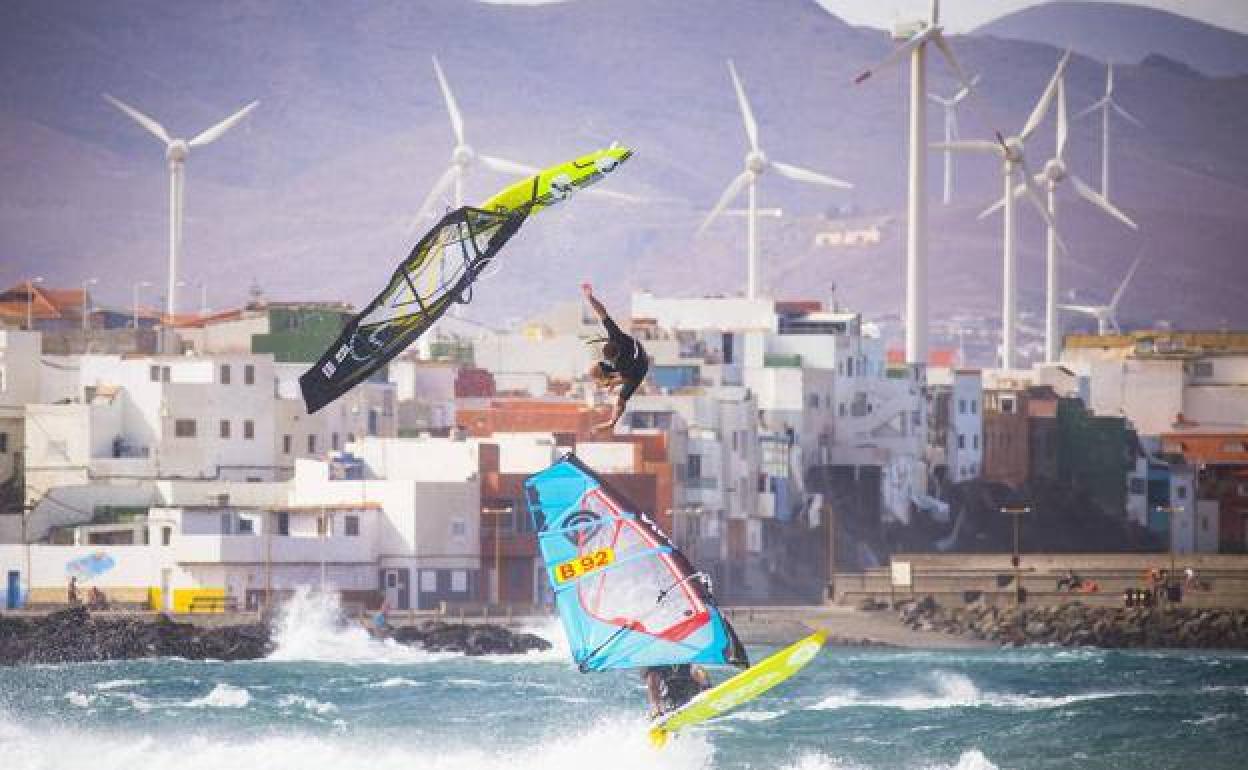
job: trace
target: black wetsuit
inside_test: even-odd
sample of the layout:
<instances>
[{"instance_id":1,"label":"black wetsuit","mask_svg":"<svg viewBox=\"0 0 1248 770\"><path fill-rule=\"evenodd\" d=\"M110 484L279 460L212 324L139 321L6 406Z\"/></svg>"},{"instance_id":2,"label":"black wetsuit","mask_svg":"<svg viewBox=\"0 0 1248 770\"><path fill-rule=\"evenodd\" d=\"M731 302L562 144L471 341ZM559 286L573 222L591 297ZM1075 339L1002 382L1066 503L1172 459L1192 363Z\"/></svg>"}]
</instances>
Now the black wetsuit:
<instances>
[{"instance_id":1,"label":"black wetsuit","mask_svg":"<svg viewBox=\"0 0 1248 770\"><path fill-rule=\"evenodd\" d=\"M643 678L651 672L656 672L659 677L659 697L662 713L667 713L683 706L691 700L705 688L694 678L691 665L687 664L680 665L656 666L643 669Z\"/></svg>"},{"instance_id":2,"label":"black wetsuit","mask_svg":"<svg viewBox=\"0 0 1248 770\"><path fill-rule=\"evenodd\" d=\"M649 367L649 358L643 346L633 337L623 332L609 316L603 316L602 323L608 334L608 339L616 346L617 354L613 360L599 362L604 375L618 373L624 381L620 393L621 403L626 402L638 388L644 379Z\"/></svg>"}]
</instances>

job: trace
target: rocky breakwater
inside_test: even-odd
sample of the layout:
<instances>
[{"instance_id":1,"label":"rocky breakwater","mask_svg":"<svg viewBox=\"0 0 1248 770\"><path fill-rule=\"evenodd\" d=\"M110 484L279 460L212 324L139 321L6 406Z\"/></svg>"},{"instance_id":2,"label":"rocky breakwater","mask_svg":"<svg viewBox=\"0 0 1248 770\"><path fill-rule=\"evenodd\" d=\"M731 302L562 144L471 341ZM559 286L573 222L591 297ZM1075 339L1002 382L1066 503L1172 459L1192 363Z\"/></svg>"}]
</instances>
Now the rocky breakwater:
<instances>
[{"instance_id":1,"label":"rocky breakwater","mask_svg":"<svg viewBox=\"0 0 1248 770\"><path fill-rule=\"evenodd\" d=\"M449 624L438 621L430 621L414 626L398 628L392 635L395 641L436 652L458 652L471 656L499 654L521 654L533 651L543 651L552 648L550 642L534 634L514 632L500 626L489 624L473 625Z\"/></svg>"},{"instance_id":2,"label":"rocky breakwater","mask_svg":"<svg viewBox=\"0 0 1248 770\"><path fill-rule=\"evenodd\" d=\"M1015 645L1030 644L1053 644L1067 646L1092 646L1108 648L1195 648L1248 649L1248 611L1235 609L1094 607L1075 602L1035 608L998 608L978 603L959 608L946 608L939 605L929 596L917 601L899 602L896 608L902 623L915 630L943 633Z\"/></svg>"},{"instance_id":3,"label":"rocky breakwater","mask_svg":"<svg viewBox=\"0 0 1248 770\"><path fill-rule=\"evenodd\" d=\"M94 614L78 606L37 618L23 618L0 615L0 665L80 662L162 657L234 661L264 658L274 647L271 627L265 622L202 628L191 623L176 622L161 614L154 617ZM551 648L550 642L533 634L512 632L497 625L456 625L434 622L397 629L392 636L398 642L437 652L457 652L472 656L491 654L516 654Z\"/></svg>"},{"instance_id":4,"label":"rocky breakwater","mask_svg":"<svg viewBox=\"0 0 1248 770\"><path fill-rule=\"evenodd\" d=\"M262 657L270 651L270 636L268 626L261 624L240 625L216 628L200 628L188 623L175 622L162 615L153 620L135 616L93 616L86 608L76 607L52 613L42 618L20 618L0 616L0 664L58 663L130 659L154 657L178 657L190 659L248 660Z\"/></svg>"}]
</instances>

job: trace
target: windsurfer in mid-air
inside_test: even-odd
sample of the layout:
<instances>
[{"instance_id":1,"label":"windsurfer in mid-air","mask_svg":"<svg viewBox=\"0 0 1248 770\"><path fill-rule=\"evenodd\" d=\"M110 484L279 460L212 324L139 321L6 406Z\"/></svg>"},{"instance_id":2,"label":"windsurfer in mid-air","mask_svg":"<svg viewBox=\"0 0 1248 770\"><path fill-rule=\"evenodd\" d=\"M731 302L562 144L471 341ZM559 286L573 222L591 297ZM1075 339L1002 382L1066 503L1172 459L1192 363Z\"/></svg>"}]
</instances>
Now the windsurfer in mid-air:
<instances>
[{"instance_id":1,"label":"windsurfer in mid-air","mask_svg":"<svg viewBox=\"0 0 1248 770\"><path fill-rule=\"evenodd\" d=\"M701 692L711 687L710 677L702 667L688 664L653 666L641 669L641 677L646 686L652 720L682 707Z\"/></svg>"},{"instance_id":2,"label":"windsurfer in mid-air","mask_svg":"<svg viewBox=\"0 0 1248 770\"><path fill-rule=\"evenodd\" d=\"M616 386L621 388L611 419L594 427L595 432L611 430L623 415L627 403L644 379L649 367L649 356L636 338L623 332L609 315L602 304L593 294L591 285L585 282L582 286L583 294L607 332L608 336L602 347L603 360L596 363L589 370L590 375L599 385L609 389Z\"/></svg>"}]
</instances>

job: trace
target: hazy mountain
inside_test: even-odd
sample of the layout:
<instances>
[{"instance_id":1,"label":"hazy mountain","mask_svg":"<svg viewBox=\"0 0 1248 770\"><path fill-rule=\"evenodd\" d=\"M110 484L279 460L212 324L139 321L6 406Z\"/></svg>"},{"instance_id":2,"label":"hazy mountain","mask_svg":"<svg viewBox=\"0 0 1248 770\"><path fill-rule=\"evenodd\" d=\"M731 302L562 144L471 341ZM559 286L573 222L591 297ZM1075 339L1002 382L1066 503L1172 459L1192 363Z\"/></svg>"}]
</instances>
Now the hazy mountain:
<instances>
[{"instance_id":1,"label":"hazy mountain","mask_svg":"<svg viewBox=\"0 0 1248 770\"><path fill-rule=\"evenodd\" d=\"M1226 29L1160 10L1125 4L1094 2L1051 2L1014 12L974 29L973 34L1045 43L1061 47L1069 46L1082 54L1105 61L1136 63L1153 53L1184 62L1207 75L1224 76L1248 74L1248 36Z\"/></svg>"},{"instance_id":2,"label":"hazy mountain","mask_svg":"<svg viewBox=\"0 0 1248 770\"><path fill-rule=\"evenodd\" d=\"M274 297L369 299L411 244L408 220L448 161L453 139L429 58L438 54L464 113L468 140L478 151L543 166L620 139L638 153L608 184L653 199L640 207L584 197L534 218L502 254L502 272L478 290L471 314L492 321L527 313L574 294L580 280L592 280L618 302L631 287L686 294L740 291L744 283L744 221L729 217L695 240L697 222L740 168L747 144L724 60L734 58L754 107L768 156L851 180L854 191L813 189L770 174L760 182L759 204L784 208L783 220L763 220L763 283L779 294L824 297L835 283L840 301L874 314L896 313L903 302L906 78L900 71L852 87L852 74L885 55L892 45L883 32L850 27L811 3L738 0L586 0L534 7L498 6L448 0L387 4L300 0L171 5L162 0L108 4L84 1L9 3L0 38L0 284L39 274L66 285L97 275L104 298L126 304L135 280L165 281L167 179L161 144L100 98L105 90L160 119L175 134L191 136L256 97L262 105L216 144L193 151L187 167L184 279L208 282L213 306L242 301L253 277ZM1062 203L1063 232L1072 249L1063 274L1084 301L1106 298L1138 252L1146 258L1123 305L1124 318L1168 318L1189 326L1248 325L1245 302L1248 193L1248 79L1194 79L1170 68L1123 66L1117 96L1148 128L1115 127L1115 200L1142 224L1134 234L1079 202ZM992 314L1000 305L1000 219L977 221L974 215L1000 193L999 166L994 158L959 158L956 206L938 204L940 155L932 153L932 314ZM965 67L985 74L980 94L960 116L965 136L990 137L993 129L1018 130L1061 54L1047 45L968 36L952 41ZM835 250L813 246L827 212L840 209L888 218L880 245ZM1033 211L1022 214L1023 309L1040 307L1043 235ZM1103 65L1076 56L1067 79L1072 112L1094 101L1103 87ZM1098 185L1099 135L1088 121L1074 124L1070 151L1076 171ZM483 198L511 180L479 169L466 185L469 201ZM1037 170L1052 149L1051 117L1028 152ZM939 62L931 67L931 88L947 92L955 85ZM929 136L939 139L939 116L933 111Z\"/></svg>"}]
</instances>

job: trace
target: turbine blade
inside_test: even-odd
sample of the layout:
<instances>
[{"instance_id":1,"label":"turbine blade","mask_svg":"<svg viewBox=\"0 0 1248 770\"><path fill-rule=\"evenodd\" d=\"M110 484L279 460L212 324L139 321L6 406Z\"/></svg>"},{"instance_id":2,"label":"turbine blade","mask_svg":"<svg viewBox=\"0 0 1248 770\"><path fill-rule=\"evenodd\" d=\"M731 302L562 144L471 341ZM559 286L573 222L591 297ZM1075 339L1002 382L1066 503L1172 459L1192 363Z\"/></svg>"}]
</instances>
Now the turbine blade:
<instances>
[{"instance_id":1,"label":"turbine blade","mask_svg":"<svg viewBox=\"0 0 1248 770\"><path fill-rule=\"evenodd\" d=\"M534 167L508 160L492 156L484 155L477 155L478 158L484 166L498 172L523 176L539 174L540 170Z\"/></svg>"},{"instance_id":2,"label":"turbine blade","mask_svg":"<svg viewBox=\"0 0 1248 770\"><path fill-rule=\"evenodd\" d=\"M984 219L1005 206L1006 200L1004 196L982 211L977 215L977 219Z\"/></svg>"},{"instance_id":3,"label":"turbine blade","mask_svg":"<svg viewBox=\"0 0 1248 770\"><path fill-rule=\"evenodd\" d=\"M1140 121L1134 116L1116 103L1111 101L1110 103L1113 109L1122 117L1140 128L1144 127L1141 121Z\"/></svg>"},{"instance_id":4,"label":"turbine blade","mask_svg":"<svg viewBox=\"0 0 1248 770\"><path fill-rule=\"evenodd\" d=\"M1083 110L1082 110L1074 115L1073 120L1078 120L1101 109L1103 109L1107 103L1107 99L1102 98Z\"/></svg>"},{"instance_id":5,"label":"turbine blade","mask_svg":"<svg viewBox=\"0 0 1248 770\"><path fill-rule=\"evenodd\" d=\"M722 194L714 207L698 228L697 233L702 234L716 218L753 178L753 174L747 170L743 172L731 181Z\"/></svg>"},{"instance_id":6,"label":"turbine blade","mask_svg":"<svg viewBox=\"0 0 1248 770\"><path fill-rule=\"evenodd\" d=\"M1070 175L1070 179L1074 186L1077 193L1086 200L1097 206L1132 229L1138 230L1138 225L1123 212L1111 203L1102 195L1077 176Z\"/></svg>"},{"instance_id":7,"label":"turbine blade","mask_svg":"<svg viewBox=\"0 0 1248 770\"><path fill-rule=\"evenodd\" d=\"M189 147L200 147L216 140L245 117L251 111L259 105L259 100L250 103L222 121L199 134L188 142Z\"/></svg>"},{"instance_id":8,"label":"turbine blade","mask_svg":"<svg viewBox=\"0 0 1248 770\"><path fill-rule=\"evenodd\" d=\"M1105 96L1106 100L1111 100L1114 86L1114 78L1113 65L1112 62L1107 65L1107 79Z\"/></svg>"},{"instance_id":9,"label":"turbine blade","mask_svg":"<svg viewBox=\"0 0 1248 770\"><path fill-rule=\"evenodd\" d=\"M989 140L956 140L958 141L930 143L928 148L940 150L950 150L958 152L990 152L999 155L1002 149L1000 143Z\"/></svg>"},{"instance_id":10,"label":"turbine blade","mask_svg":"<svg viewBox=\"0 0 1248 770\"><path fill-rule=\"evenodd\" d=\"M109 94L103 93L103 98L108 101L148 131L167 144L172 141L165 129L161 124L138 110L122 102Z\"/></svg>"},{"instance_id":11,"label":"turbine blade","mask_svg":"<svg viewBox=\"0 0 1248 770\"><path fill-rule=\"evenodd\" d=\"M1086 306L1066 304L1059 304L1059 307L1066 310L1096 317L1101 308L1094 306Z\"/></svg>"},{"instance_id":12,"label":"turbine blade","mask_svg":"<svg viewBox=\"0 0 1248 770\"><path fill-rule=\"evenodd\" d=\"M954 96L952 101L955 105L959 103L969 95L973 89L980 81L982 76L979 74L975 74L970 80L969 84L963 86Z\"/></svg>"},{"instance_id":13,"label":"turbine blade","mask_svg":"<svg viewBox=\"0 0 1248 770\"><path fill-rule=\"evenodd\" d=\"M744 91L743 87L732 60L728 60L728 65L744 123L748 140L752 149L758 151L758 133L757 124Z\"/></svg>"},{"instance_id":14,"label":"turbine blade","mask_svg":"<svg viewBox=\"0 0 1248 770\"><path fill-rule=\"evenodd\" d=\"M461 145L465 143L464 134L464 128L462 116L437 57L433 56L432 58L440 88L444 98L452 125L457 144Z\"/></svg>"},{"instance_id":15,"label":"turbine blade","mask_svg":"<svg viewBox=\"0 0 1248 770\"><path fill-rule=\"evenodd\" d=\"M1122 282L1115 292L1108 307L1111 314L1116 312L1119 303L1128 285L1132 279L1141 262L1142 258L1137 256Z\"/></svg>"},{"instance_id":16,"label":"turbine blade","mask_svg":"<svg viewBox=\"0 0 1248 770\"><path fill-rule=\"evenodd\" d=\"M876 65L860 73L855 77L853 83L858 84L864 82L875 74L888 68L897 63L900 59L931 38L935 28L929 27L923 31L898 46Z\"/></svg>"},{"instance_id":17,"label":"turbine blade","mask_svg":"<svg viewBox=\"0 0 1248 770\"><path fill-rule=\"evenodd\" d=\"M1069 48L1061 58L1053 75L1019 135L1025 142L1042 121L1056 92L1057 84L1061 79L1070 56Z\"/></svg>"},{"instance_id":18,"label":"turbine blade","mask_svg":"<svg viewBox=\"0 0 1248 770\"><path fill-rule=\"evenodd\" d=\"M1057 100L1056 158L1063 159L1068 138L1068 125L1064 81L1064 77L1058 81Z\"/></svg>"},{"instance_id":19,"label":"turbine blade","mask_svg":"<svg viewBox=\"0 0 1248 770\"><path fill-rule=\"evenodd\" d=\"M412 224L412 229L417 229L424 224L424 220L443 193L453 184L460 172L460 167L452 164L438 179L420 206Z\"/></svg>"},{"instance_id":20,"label":"turbine blade","mask_svg":"<svg viewBox=\"0 0 1248 770\"><path fill-rule=\"evenodd\" d=\"M956 75L963 87L968 93L973 86L973 84L967 77L948 43L941 32L935 30L932 35L932 41L946 58L947 62Z\"/></svg>"},{"instance_id":21,"label":"turbine blade","mask_svg":"<svg viewBox=\"0 0 1248 770\"><path fill-rule=\"evenodd\" d=\"M812 171L777 161L772 161L770 165L775 168L778 173L793 180L805 182L844 189L853 189L853 184Z\"/></svg>"}]
</instances>

